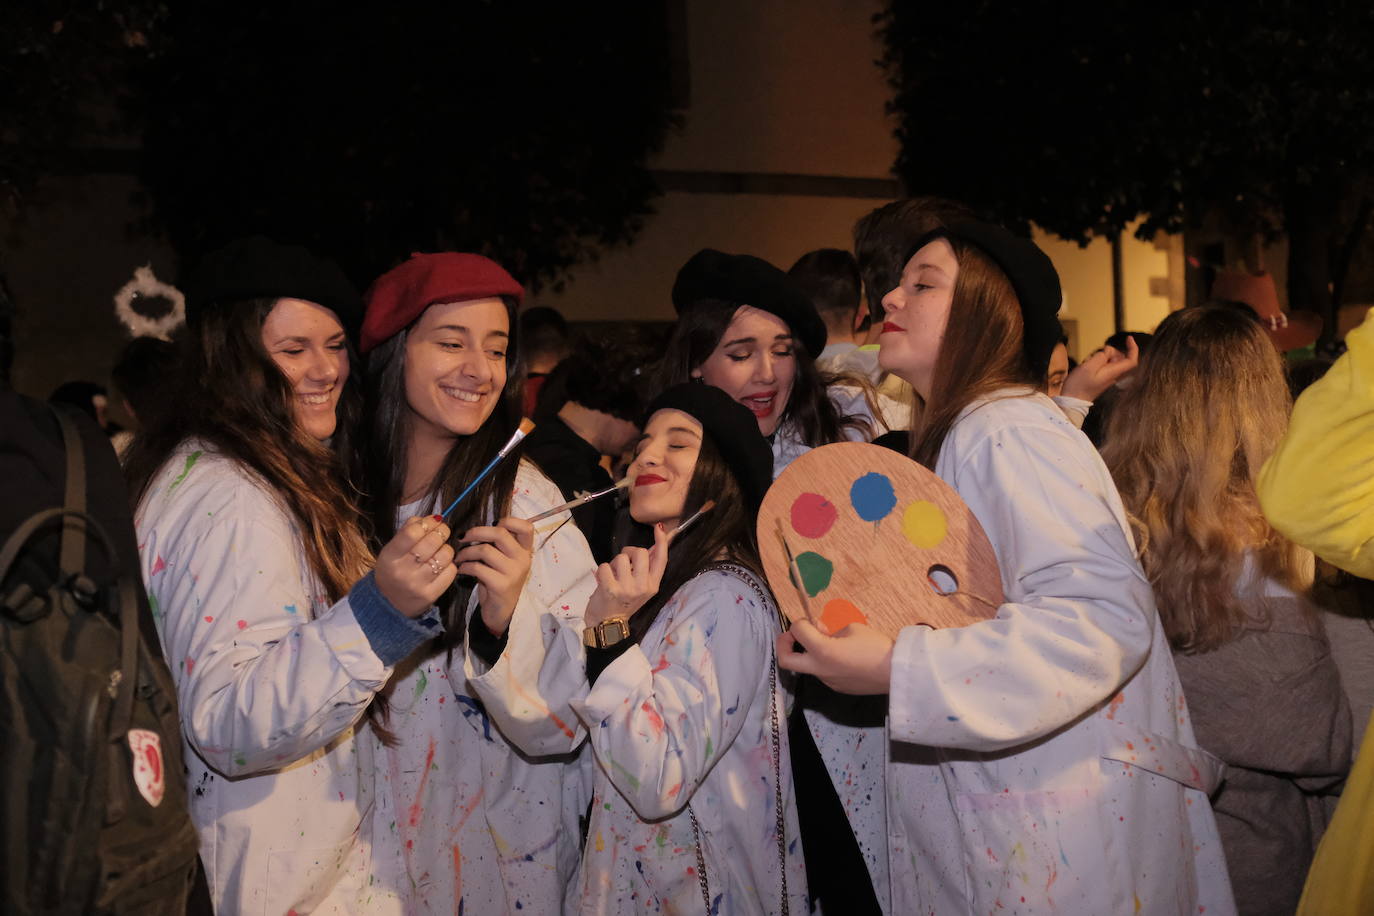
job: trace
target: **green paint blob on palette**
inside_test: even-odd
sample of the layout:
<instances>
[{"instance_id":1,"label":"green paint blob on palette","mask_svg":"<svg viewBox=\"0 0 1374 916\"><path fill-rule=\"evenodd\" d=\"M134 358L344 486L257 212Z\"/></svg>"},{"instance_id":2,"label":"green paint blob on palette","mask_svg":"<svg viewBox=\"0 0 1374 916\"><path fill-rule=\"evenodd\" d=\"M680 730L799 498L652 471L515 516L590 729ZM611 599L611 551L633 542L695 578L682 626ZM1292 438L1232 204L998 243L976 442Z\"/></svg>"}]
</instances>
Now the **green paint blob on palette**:
<instances>
[{"instance_id":1,"label":"green paint blob on palette","mask_svg":"<svg viewBox=\"0 0 1374 916\"><path fill-rule=\"evenodd\" d=\"M991 616L1002 599L1000 577L991 547L975 518L950 487L928 470L900 454L865 443L840 443L815 449L793 462L769 490L758 518L758 535L766 573L783 610L793 621L811 615L814 622L832 634L853 623L867 623L893 637L904 626L919 622L935 626L955 626ZM789 569L783 538L795 562L797 576Z\"/></svg>"}]
</instances>

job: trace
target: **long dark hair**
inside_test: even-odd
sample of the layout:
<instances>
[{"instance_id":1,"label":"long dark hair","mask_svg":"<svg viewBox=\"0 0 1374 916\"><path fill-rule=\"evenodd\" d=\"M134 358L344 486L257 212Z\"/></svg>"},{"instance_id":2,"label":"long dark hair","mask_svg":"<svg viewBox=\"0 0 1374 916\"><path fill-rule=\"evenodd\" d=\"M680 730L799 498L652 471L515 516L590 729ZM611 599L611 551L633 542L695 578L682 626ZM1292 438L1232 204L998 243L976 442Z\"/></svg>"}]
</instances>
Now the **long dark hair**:
<instances>
[{"instance_id":1,"label":"long dark hair","mask_svg":"<svg viewBox=\"0 0 1374 916\"><path fill-rule=\"evenodd\" d=\"M803 442L813 447L846 440L845 431L849 429L859 430L867 439L877 433L862 416L840 414L827 392L829 386L835 384L853 385L863 390L872 413L877 416L873 389L868 380L854 376L821 372L815 363L816 354L811 354L799 339L793 338L793 345L797 369L791 393L782 413L782 423L793 420L798 424ZM660 390L692 380L691 375L716 349L741 304L716 298L697 301L683 311L674 328L661 364L658 382Z\"/></svg>"},{"instance_id":2,"label":"long dark hair","mask_svg":"<svg viewBox=\"0 0 1374 916\"><path fill-rule=\"evenodd\" d=\"M955 239L948 239L959 265L948 320L932 374L932 389L927 399L917 394L910 441L910 458L933 470L945 439L961 411L971 403L1002 388L1013 386L1039 387L1040 381L1032 372L1024 351L1024 326L1016 293L1005 273L977 248Z\"/></svg>"},{"instance_id":3,"label":"long dark hair","mask_svg":"<svg viewBox=\"0 0 1374 916\"><path fill-rule=\"evenodd\" d=\"M375 546L379 546L395 535L397 511L403 503L409 439L414 416L405 396L405 348L411 328L406 328L375 348L369 355L366 369L368 420L364 463L368 510L371 515ZM458 438L426 490L426 498L435 497L441 511L486 466L520 425L524 374L519 352L515 302L502 296L509 323L509 341L506 349L507 379L492 413L473 434ZM452 531L450 542L456 545L464 531L509 513L520 457L511 455L481 483L447 521ZM466 607L475 586L472 579L461 577L439 602L445 630L441 643L451 647L462 640Z\"/></svg>"},{"instance_id":4,"label":"long dark hair","mask_svg":"<svg viewBox=\"0 0 1374 916\"><path fill-rule=\"evenodd\" d=\"M659 590L629 621L631 639L639 643L665 604L684 584L712 563L723 559L743 566L752 571L761 583L765 583L756 538L754 514L741 486L709 434L703 432L700 450L685 500L682 519L691 518L707 500L715 500L715 507L670 545L668 560Z\"/></svg>"},{"instance_id":5,"label":"long dark hair","mask_svg":"<svg viewBox=\"0 0 1374 916\"><path fill-rule=\"evenodd\" d=\"M357 453L354 444L361 399L355 372L351 370L339 396L336 430L328 445L315 440L296 422L292 387L261 342L262 325L278 299L260 298L222 305L206 311L195 328L189 328L182 340L175 370L168 380L165 409L150 416L150 423L134 438L124 469L133 505L138 506L154 476L183 441L195 437L240 464L266 483L297 526L310 568L332 603L340 600L373 563L350 464ZM347 344L350 368L358 365L352 347Z\"/></svg>"}]
</instances>

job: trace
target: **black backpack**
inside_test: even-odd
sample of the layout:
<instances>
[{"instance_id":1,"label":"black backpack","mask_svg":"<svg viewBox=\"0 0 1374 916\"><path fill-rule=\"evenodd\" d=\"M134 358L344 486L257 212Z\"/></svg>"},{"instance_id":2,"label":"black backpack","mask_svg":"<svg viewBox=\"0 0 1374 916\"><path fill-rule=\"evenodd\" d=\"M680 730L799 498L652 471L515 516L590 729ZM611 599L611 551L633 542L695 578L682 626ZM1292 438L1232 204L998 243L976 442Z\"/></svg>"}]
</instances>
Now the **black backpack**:
<instances>
[{"instance_id":1,"label":"black backpack","mask_svg":"<svg viewBox=\"0 0 1374 916\"><path fill-rule=\"evenodd\" d=\"M142 586L135 557L118 557L110 533L86 511L86 462L80 432L70 418L57 410L66 453L65 506L33 513L0 547L0 832L4 843L0 869L0 911L7 913L183 913L197 873L197 834L190 820L174 684L161 657L140 637L138 591ZM103 552L118 581L101 587L87 574L87 548ZM56 573L33 544L56 536L60 526L60 550Z\"/></svg>"}]
</instances>

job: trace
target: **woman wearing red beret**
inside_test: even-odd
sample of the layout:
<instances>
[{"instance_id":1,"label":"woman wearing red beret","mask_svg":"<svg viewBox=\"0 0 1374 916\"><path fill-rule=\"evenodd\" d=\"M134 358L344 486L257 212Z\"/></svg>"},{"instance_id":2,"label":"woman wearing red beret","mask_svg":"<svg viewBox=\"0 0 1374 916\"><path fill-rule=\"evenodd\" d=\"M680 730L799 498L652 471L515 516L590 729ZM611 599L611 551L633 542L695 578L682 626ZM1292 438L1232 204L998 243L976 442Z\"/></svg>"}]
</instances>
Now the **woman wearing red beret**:
<instances>
[{"instance_id":1,"label":"woman wearing red beret","mask_svg":"<svg viewBox=\"0 0 1374 916\"><path fill-rule=\"evenodd\" d=\"M594 587L594 563L583 536L565 513L534 526L522 520L563 502L560 491L532 463L514 458L500 463L449 517L460 580L439 601L444 633L412 654L389 683L377 749L380 759L375 821L395 827L373 851L375 892L397 897L406 913L558 913L578 856L579 822L588 798L577 765L541 757L570 753L584 737L572 708L540 682L546 657L561 667L580 666L584 648L554 618L578 619ZM405 516L442 512L500 451L521 421L515 314L523 290L500 266L478 254L418 254L377 280L368 294L360 347L367 355L371 421L365 462L376 536L384 541Z\"/></svg>"}]
</instances>

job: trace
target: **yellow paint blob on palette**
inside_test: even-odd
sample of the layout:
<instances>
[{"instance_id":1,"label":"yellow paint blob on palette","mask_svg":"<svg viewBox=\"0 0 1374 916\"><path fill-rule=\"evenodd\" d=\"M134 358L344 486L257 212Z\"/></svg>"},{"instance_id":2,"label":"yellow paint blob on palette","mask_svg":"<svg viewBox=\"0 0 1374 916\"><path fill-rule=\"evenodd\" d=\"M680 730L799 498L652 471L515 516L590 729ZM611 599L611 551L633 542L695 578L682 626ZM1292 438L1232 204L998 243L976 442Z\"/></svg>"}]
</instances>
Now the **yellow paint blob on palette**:
<instances>
[{"instance_id":1,"label":"yellow paint blob on palette","mask_svg":"<svg viewBox=\"0 0 1374 916\"><path fill-rule=\"evenodd\" d=\"M781 608L791 620L811 618L823 629L833 633L854 622L866 623L894 638L903 627L919 623L939 628L963 625L992 617L1003 600L1000 575L992 547L976 518L951 487L923 466L892 450L865 443L837 443L812 450L794 461L768 491L757 518L757 533L765 572Z\"/></svg>"}]
</instances>

